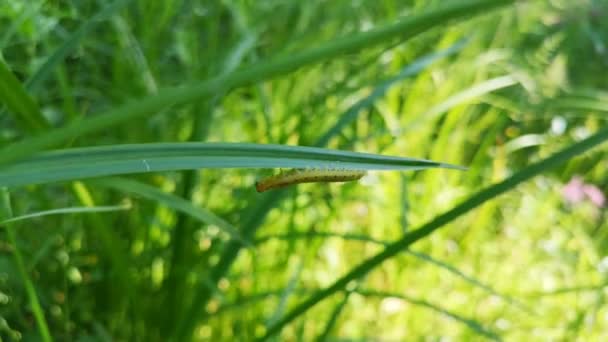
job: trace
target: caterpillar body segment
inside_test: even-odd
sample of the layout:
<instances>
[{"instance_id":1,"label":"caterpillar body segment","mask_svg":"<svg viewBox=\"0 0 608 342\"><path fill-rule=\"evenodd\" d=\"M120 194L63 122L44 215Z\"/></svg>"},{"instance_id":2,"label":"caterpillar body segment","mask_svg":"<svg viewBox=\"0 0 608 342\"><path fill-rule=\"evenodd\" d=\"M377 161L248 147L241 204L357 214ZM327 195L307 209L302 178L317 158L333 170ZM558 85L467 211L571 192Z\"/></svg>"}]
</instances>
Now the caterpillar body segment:
<instances>
[{"instance_id":1,"label":"caterpillar body segment","mask_svg":"<svg viewBox=\"0 0 608 342\"><path fill-rule=\"evenodd\" d=\"M345 182L359 180L367 173L365 170L359 170L329 169L325 170L313 169L298 169L282 174L272 176L256 182L256 190L259 192L286 187L292 185L304 183L331 182Z\"/></svg>"}]
</instances>

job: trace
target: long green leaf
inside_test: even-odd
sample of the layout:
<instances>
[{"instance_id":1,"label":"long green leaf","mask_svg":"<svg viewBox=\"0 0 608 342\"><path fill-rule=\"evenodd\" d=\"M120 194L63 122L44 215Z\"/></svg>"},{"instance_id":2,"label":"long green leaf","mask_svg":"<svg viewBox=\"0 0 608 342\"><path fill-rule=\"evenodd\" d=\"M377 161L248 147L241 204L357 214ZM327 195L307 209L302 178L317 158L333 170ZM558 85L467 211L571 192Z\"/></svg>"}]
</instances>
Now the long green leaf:
<instances>
[{"instance_id":1,"label":"long green leaf","mask_svg":"<svg viewBox=\"0 0 608 342\"><path fill-rule=\"evenodd\" d=\"M501 182L481 190L450 210L436 217L419 228L407 234L399 240L391 244L381 252L361 263L345 275L337 280L333 284L299 304L280 321L270 328L262 339L266 339L277 333L286 325L329 296L343 289L349 282L357 279L369 272L386 260L405 250L411 245L452 221L476 208L486 202L514 188L521 183L545 171L579 155L592 148L608 140L608 127L597 133L556 153L550 157L530 165Z\"/></svg>"},{"instance_id":2,"label":"long green leaf","mask_svg":"<svg viewBox=\"0 0 608 342\"><path fill-rule=\"evenodd\" d=\"M4 186L15 186L123 174L206 168L337 168L379 170L416 170L430 168L464 169L453 165L419 159L342 151L310 147L237 143L154 143L149 144L117 145L98 147L68 149L43 153L26 160L12 164L0 170L0 184Z\"/></svg>"},{"instance_id":3,"label":"long green leaf","mask_svg":"<svg viewBox=\"0 0 608 342\"><path fill-rule=\"evenodd\" d=\"M428 301L414 298L401 294L388 292L364 289L354 291L357 293L364 296L374 296L384 298L390 297L400 299L414 305L421 306L442 314L463 324L476 333L492 340L499 341L500 339L499 335L494 332L483 327L478 321L450 311Z\"/></svg>"},{"instance_id":4,"label":"long green leaf","mask_svg":"<svg viewBox=\"0 0 608 342\"><path fill-rule=\"evenodd\" d=\"M588 99L584 99L572 97L563 97L565 98L556 99L550 102L551 108L561 109L582 110L608 112L608 101L595 98Z\"/></svg>"},{"instance_id":5,"label":"long green leaf","mask_svg":"<svg viewBox=\"0 0 608 342\"><path fill-rule=\"evenodd\" d=\"M98 186L108 187L123 192L132 193L157 202L168 207L188 215L206 224L215 226L229 234L233 238L250 247L251 243L242 238L237 228L211 212L203 208L195 206L190 202L184 199L169 193L164 192L152 186L132 180L119 178L104 179L92 181L91 184Z\"/></svg>"},{"instance_id":6,"label":"long green leaf","mask_svg":"<svg viewBox=\"0 0 608 342\"><path fill-rule=\"evenodd\" d=\"M455 106L468 102L481 96L489 93L515 85L517 83L515 78L509 75L505 75L481 82L461 91L445 100L421 114L419 118L408 124L402 128L402 131L409 131L419 126L424 123L431 121Z\"/></svg>"},{"instance_id":7,"label":"long green leaf","mask_svg":"<svg viewBox=\"0 0 608 342\"><path fill-rule=\"evenodd\" d=\"M11 114L12 114L17 122L21 125L24 130L34 132L40 132L44 130L48 127L46 119L42 115L38 106L34 99L29 95L20 82L10 70L2 58L0 56L0 104L3 103Z\"/></svg>"},{"instance_id":8,"label":"long green leaf","mask_svg":"<svg viewBox=\"0 0 608 342\"><path fill-rule=\"evenodd\" d=\"M329 336L334 328L337 322L339 317L342 313L348 302L351 295L352 295L353 291L345 291L342 299L335 307L328 319L323 330L315 340L318 341L327 341ZM360 284L356 284L357 288Z\"/></svg>"},{"instance_id":9,"label":"long green leaf","mask_svg":"<svg viewBox=\"0 0 608 342\"><path fill-rule=\"evenodd\" d=\"M130 209L130 205L126 204L121 205L111 206L78 207L71 207L54 209L42 211L37 212L13 217L9 219L5 219L4 221L0 221L0 225L3 224L35 218L40 217L54 215L70 214L83 213L93 213L106 212L126 210Z\"/></svg>"},{"instance_id":10,"label":"long green leaf","mask_svg":"<svg viewBox=\"0 0 608 342\"><path fill-rule=\"evenodd\" d=\"M468 1L452 1L448 4L436 9L426 11L420 14L411 16L396 23L365 32L334 40L316 48L299 53L287 54L281 57L264 62L204 81L180 87L167 88L152 96L128 103L106 113L78 122L72 122L64 127L34 138L15 143L0 150L0 164L26 157L39 150L58 145L60 143L78 136L102 130L130 120L151 115L171 105L187 103L218 92L264 80L293 71L303 66L334 58L341 55L357 52L364 48L384 43L392 39L406 40L439 25L444 25L451 20L466 17L515 2L512 0L470 0Z\"/></svg>"}]
</instances>

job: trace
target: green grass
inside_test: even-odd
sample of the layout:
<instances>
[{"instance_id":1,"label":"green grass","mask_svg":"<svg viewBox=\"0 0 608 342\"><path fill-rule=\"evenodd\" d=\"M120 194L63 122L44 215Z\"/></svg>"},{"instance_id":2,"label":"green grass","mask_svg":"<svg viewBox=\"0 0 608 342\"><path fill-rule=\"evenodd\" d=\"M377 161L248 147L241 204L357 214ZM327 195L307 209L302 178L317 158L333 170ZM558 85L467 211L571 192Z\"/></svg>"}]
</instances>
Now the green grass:
<instances>
[{"instance_id":1,"label":"green grass","mask_svg":"<svg viewBox=\"0 0 608 342\"><path fill-rule=\"evenodd\" d=\"M51 336L45 315L40 303L40 300L37 294L32 281L26 269L25 262L21 252L17 246L17 238L12 224L13 220L9 192L3 187L1 196L2 198L2 223L5 227L6 234L8 238L8 242L14 247L13 253L16 266L18 269L20 277L28 297L30 307L35 318L42 341L48 342L53 340Z\"/></svg>"},{"instance_id":2,"label":"green grass","mask_svg":"<svg viewBox=\"0 0 608 342\"><path fill-rule=\"evenodd\" d=\"M588 200L575 204L564 199L563 188L576 174L604 193L608 183L605 170L608 100L604 71L608 63L606 5L602 2L482 0L452 1L242 1L118 0L108 4L94 1L10 1L0 2L0 184L4 189L0 250L0 338L10 340L172 341L261 340L603 340L605 333L608 238L604 208ZM282 168L352 168L370 170L364 180L342 184L304 184L262 194L255 192L255 181Z\"/></svg>"},{"instance_id":3,"label":"green grass","mask_svg":"<svg viewBox=\"0 0 608 342\"><path fill-rule=\"evenodd\" d=\"M113 145L97 147L66 149L42 154L4 168L0 173L0 182L6 186L16 186L124 174L211 168L306 168L329 169L392 170L419 170L433 168L441 168L467 170L460 166L420 159L362 153L307 147L264 144L228 143L151 143L147 144Z\"/></svg>"}]
</instances>

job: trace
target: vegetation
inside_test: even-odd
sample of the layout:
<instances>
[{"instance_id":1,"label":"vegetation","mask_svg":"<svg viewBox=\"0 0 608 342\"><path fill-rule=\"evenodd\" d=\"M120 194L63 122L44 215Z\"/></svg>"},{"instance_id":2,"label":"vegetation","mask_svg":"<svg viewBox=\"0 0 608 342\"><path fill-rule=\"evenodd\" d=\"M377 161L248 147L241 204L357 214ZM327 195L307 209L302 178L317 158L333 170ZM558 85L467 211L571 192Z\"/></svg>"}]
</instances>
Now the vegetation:
<instances>
[{"instance_id":1,"label":"vegetation","mask_svg":"<svg viewBox=\"0 0 608 342\"><path fill-rule=\"evenodd\" d=\"M80 1L0 1L0 184L2 188L0 225L0 337L9 341L359 340L574 340L607 339L608 236L605 218L606 161L608 82L608 4L602 0L550 1L480 0L421 1L375 0L146 1L142 0ZM344 183L309 183L258 194L255 182L283 168L368 170L363 180Z\"/></svg>"}]
</instances>

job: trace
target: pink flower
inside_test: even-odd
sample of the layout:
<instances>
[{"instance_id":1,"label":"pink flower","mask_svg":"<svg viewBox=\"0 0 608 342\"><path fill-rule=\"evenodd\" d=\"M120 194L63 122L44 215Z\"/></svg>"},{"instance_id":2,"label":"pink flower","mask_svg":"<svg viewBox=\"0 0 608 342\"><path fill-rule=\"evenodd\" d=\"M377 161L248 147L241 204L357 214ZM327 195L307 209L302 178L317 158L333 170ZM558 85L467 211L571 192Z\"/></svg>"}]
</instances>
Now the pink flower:
<instances>
[{"instance_id":1,"label":"pink flower","mask_svg":"<svg viewBox=\"0 0 608 342\"><path fill-rule=\"evenodd\" d=\"M591 201L596 207L604 207L606 200L606 198L602 191L596 186L592 184L587 184L583 182L582 178L578 176L574 176L569 183L565 185L562 191L562 194L565 200L570 203L575 204L582 202L587 199Z\"/></svg>"},{"instance_id":2,"label":"pink flower","mask_svg":"<svg viewBox=\"0 0 608 342\"><path fill-rule=\"evenodd\" d=\"M597 186L593 185L584 185L583 190L588 199L598 207L604 207L606 200L605 196L603 193Z\"/></svg>"}]
</instances>

